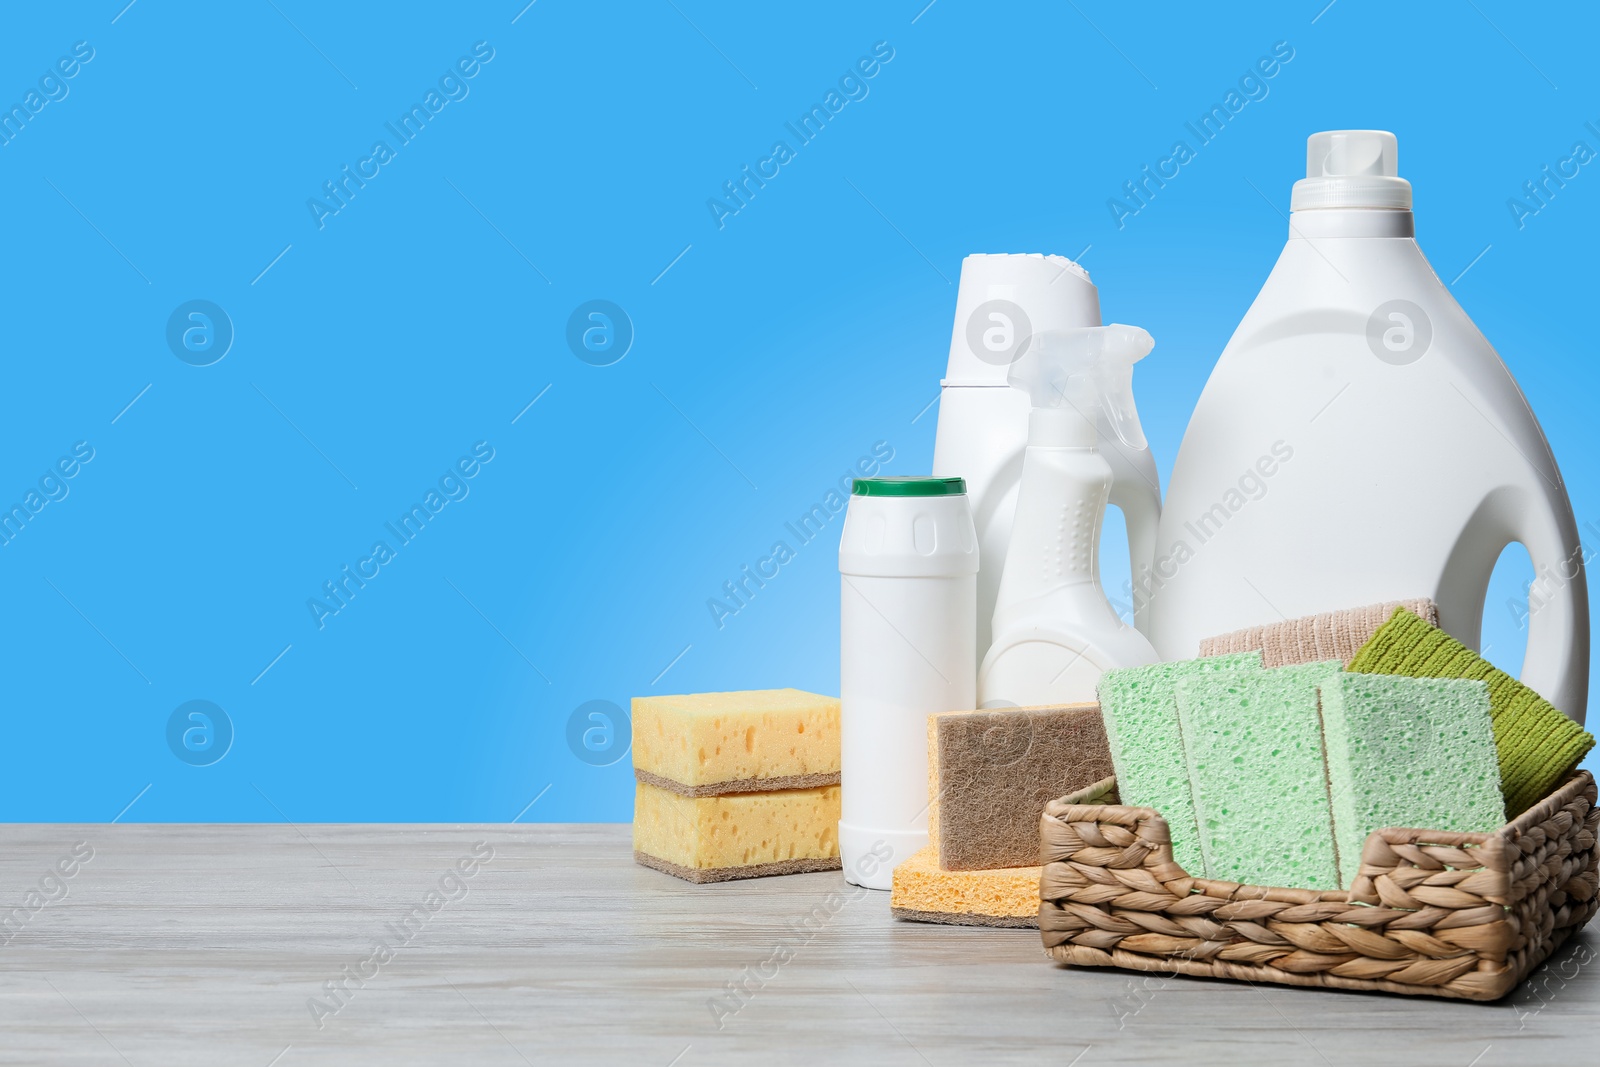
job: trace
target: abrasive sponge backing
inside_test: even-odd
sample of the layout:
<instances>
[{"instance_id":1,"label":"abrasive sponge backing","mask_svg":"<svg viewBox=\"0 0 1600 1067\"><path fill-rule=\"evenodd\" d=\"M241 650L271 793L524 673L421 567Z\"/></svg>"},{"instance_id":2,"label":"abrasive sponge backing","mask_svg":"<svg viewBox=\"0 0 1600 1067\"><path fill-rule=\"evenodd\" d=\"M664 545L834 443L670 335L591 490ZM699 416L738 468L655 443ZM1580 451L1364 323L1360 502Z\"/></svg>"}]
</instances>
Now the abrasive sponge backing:
<instances>
[{"instance_id":1,"label":"abrasive sponge backing","mask_svg":"<svg viewBox=\"0 0 1600 1067\"><path fill-rule=\"evenodd\" d=\"M1388 827L1488 833L1504 824L1504 803L1490 717L1488 686L1476 680L1419 678L1348 673L1327 680L1320 689L1331 798L1342 886L1348 887L1357 875L1365 839L1373 830Z\"/></svg>"},{"instance_id":2,"label":"abrasive sponge backing","mask_svg":"<svg viewBox=\"0 0 1600 1067\"><path fill-rule=\"evenodd\" d=\"M1259 650L1198 659L1111 670L1101 676L1097 689L1122 804L1151 807L1161 814L1169 826L1175 862L1191 875L1202 876L1207 873L1201 848L1176 700L1176 686L1182 678L1214 672L1260 669L1262 660Z\"/></svg>"},{"instance_id":3,"label":"abrasive sponge backing","mask_svg":"<svg viewBox=\"0 0 1600 1067\"><path fill-rule=\"evenodd\" d=\"M1327 890L1341 888L1322 740L1318 688L1343 669L1338 661L1263 670L1192 675L1178 682L1176 696L1207 877L1255 885Z\"/></svg>"},{"instance_id":4,"label":"abrasive sponge backing","mask_svg":"<svg viewBox=\"0 0 1600 1067\"><path fill-rule=\"evenodd\" d=\"M1039 864L1040 818L1047 802L1090 785L1114 773L1099 706L1093 703L933 713L928 718L929 810L930 847L939 867L952 871L1029 867Z\"/></svg>"},{"instance_id":5,"label":"abrasive sponge backing","mask_svg":"<svg viewBox=\"0 0 1600 1067\"><path fill-rule=\"evenodd\" d=\"M907 920L956 925L1033 928L1038 926L1040 866L968 871L946 871L938 865L930 847L920 850L898 865L893 871L890 904L893 917Z\"/></svg>"}]
</instances>

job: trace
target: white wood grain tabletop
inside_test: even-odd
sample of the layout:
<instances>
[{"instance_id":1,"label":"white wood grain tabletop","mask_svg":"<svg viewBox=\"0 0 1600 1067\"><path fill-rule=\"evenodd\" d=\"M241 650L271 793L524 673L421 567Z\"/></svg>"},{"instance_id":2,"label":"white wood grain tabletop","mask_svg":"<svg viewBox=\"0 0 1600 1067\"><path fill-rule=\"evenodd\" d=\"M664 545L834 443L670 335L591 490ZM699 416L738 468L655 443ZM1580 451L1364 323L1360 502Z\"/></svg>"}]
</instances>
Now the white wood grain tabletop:
<instances>
[{"instance_id":1,"label":"white wood grain tabletop","mask_svg":"<svg viewBox=\"0 0 1600 1067\"><path fill-rule=\"evenodd\" d=\"M0 1064L299 1067L309 1065L620 1063L638 1067L859 1063L892 1064L1287 1064L1473 1067L1592 1064L1600 1060L1600 941L1586 930L1512 998L1488 1005L1059 968L1044 958L1036 932L945 927L892 921L886 895L850 888L837 873L693 886L632 863L627 826L13 825L1 827Z\"/></svg>"}]
</instances>

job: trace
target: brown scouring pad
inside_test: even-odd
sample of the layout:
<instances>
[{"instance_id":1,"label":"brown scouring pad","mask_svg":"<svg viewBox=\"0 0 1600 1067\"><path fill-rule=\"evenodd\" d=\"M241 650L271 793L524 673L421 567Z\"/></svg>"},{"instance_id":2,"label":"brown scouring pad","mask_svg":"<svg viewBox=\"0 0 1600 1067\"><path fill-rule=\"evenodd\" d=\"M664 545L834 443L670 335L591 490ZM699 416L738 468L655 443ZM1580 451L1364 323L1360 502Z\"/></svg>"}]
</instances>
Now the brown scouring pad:
<instances>
[{"instance_id":1,"label":"brown scouring pad","mask_svg":"<svg viewBox=\"0 0 1600 1067\"><path fill-rule=\"evenodd\" d=\"M973 871L1036 866L1039 858L1039 823L1045 804L1113 774L1113 766L1098 704L1084 704L939 713L928 716L930 848L937 866L949 871Z\"/></svg>"}]
</instances>

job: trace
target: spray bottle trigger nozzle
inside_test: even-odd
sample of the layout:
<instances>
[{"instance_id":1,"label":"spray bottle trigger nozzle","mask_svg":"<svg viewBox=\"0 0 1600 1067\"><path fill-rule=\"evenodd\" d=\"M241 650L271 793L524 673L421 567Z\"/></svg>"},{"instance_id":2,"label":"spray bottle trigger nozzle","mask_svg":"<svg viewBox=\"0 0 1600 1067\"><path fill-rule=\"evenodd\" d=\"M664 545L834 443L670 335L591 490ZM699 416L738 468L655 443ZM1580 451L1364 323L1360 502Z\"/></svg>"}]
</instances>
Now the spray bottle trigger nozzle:
<instances>
[{"instance_id":1,"label":"spray bottle trigger nozzle","mask_svg":"<svg viewBox=\"0 0 1600 1067\"><path fill-rule=\"evenodd\" d=\"M1142 429L1134 402L1132 386L1133 368L1132 361L1110 369L1105 373L1108 380L1102 388L1101 395L1102 408L1111 427L1122 442L1130 448L1142 451L1148 449L1148 443Z\"/></svg>"},{"instance_id":2,"label":"spray bottle trigger nozzle","mask_svg":"<svg viewBox=\"0 0 1600 1067\"><path fill-rule=\"evenodd\" d=\"M1096 423L1100 412L1117 436L1126 446L1143 451L1147 446L1135 405L1132 387L1132 365L1151 351L1155 342L1149 333L1141 328L1119 324L1036 333L1025 355L1009 369L1008 380L1013 386L1028 390L1034 408L1074 407L1089 423Z\"/></svg>"}]
</instances>

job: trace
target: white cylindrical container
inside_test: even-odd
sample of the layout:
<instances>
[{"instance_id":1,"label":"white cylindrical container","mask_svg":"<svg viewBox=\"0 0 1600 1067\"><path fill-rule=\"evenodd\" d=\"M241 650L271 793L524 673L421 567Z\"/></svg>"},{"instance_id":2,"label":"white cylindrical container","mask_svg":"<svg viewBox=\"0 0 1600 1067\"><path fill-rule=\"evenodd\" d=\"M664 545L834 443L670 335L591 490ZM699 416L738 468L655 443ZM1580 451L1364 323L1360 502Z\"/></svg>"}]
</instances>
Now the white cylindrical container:
<instances>
[{"instance_id":1,"label":"white cylindrical container","mask_svg":"<svg viewBox=\"0 0 1600 1067\"><path fill-rule=\"evenodd\" d=\"M874 889L890 889L892 868L928 844L927 717L932 712L975 709L978 545L965 483L961 477L885 477L855 479L840 546L841 598L841 753L842 805L839 838L844 874L848 882Z\"/></svg>"}]
</instances>

